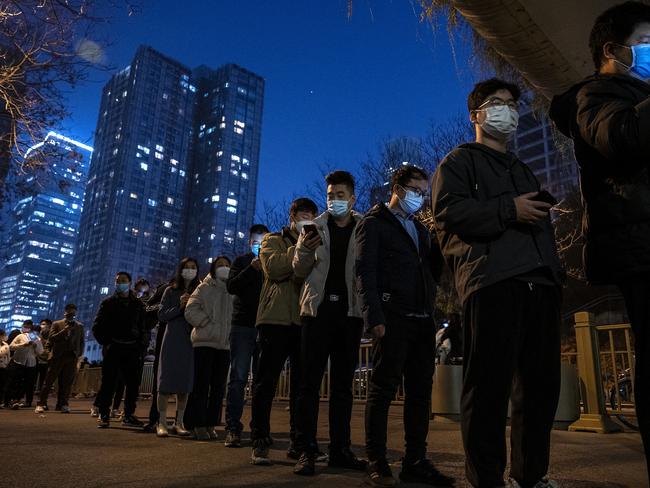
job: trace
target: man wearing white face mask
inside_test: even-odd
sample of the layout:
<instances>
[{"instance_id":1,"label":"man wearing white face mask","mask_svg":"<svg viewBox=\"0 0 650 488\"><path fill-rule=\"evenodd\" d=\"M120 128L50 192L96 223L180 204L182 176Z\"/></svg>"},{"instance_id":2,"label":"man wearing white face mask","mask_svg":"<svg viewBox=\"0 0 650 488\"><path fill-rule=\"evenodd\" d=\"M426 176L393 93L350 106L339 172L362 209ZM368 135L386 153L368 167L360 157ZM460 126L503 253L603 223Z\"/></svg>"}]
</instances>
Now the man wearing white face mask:
<instances>
[{"instance_id":1,"label":"man wearing white face mask","mask_svg":"<svg viewBox=\"0 0 650 488\"><path fill-rule=\"evenodd\" d=\"M560 312L562 272L557 254L549 212L553 202L549 193L541 193L539 184L529 167L507 150L507 142L517 128L519 88L496 78L476 84L468 99L469 118L476 128L476 142L459 146L446 156L435 173L432 185L432 208L436 230L443 254L454 275L458 293L464 308L464 375L461 405L462 432L466 456L466 476L473 487L493 487L554 488L556 484L546 478L549 461L550 434L558 400L560 381ZM506 461L505 432L509 397L512 403L511 480L504 484Z\"/></svg>"},{"instance_id":2,"label":"man wearing white face mask","mask_svg":"<svg viewBox=\"0 0 650 488\"><path fill-rule=\"evenodd\" d=\"M349 469L364 470L367 463L358 459L350 449L350 423L353 400L352 385L362 331L361 306L355 285L354 266L356 255L354 232L362 216L352 210L356 200L352 175L345 171L334 171L325 178L327 185L327 210L314 220L316 231L322 238L322 245L312 246L314 235L305 229L300 234L292 263L295 274L305 280L301 293L300 303L302 326L302 350L303 373L297 405L296 446L302 454L294 470L298 475L313 475L318 451L316 439L321 381L329 358L330 365L329 431L330 435L329 466Z\"/></svg>"},{"instance_id":3,"label":"man wearing white face mask","mask_svg":"<svg viewBox=\"0 0 650 488\"><path fill-rule=\"evenodd\" d=\"M366 449L369 460L368 473L370 485L380 487L396 484L386 457L387 427L388 411L403 377L405 386L404 417L406 451L399 477L402 481L423 483L443 487L453 486L453 479L439 472L426 456L435 350L435 328L433 313L437 280L441 271L442 259L438 246L428 229L413 217L422 206L428 191L428 176L425 171L414 166L405 165L398 168L392 176L391 186L392 194L388 205L378 204L369 211L357 226L356 235L357 260L356 272L365 328L374 336L372 367L365 414L366 436Z\"/></svg>"},{"instance_id":4,"label":"man wearing white face mask","mask_svg":"<svg viewBox=\"0 0 650 488\"><path fill-rule=\"evenodd\" d=\"M252 415L250 425L253 444L251 463L255 465L270 465L271 461L268 456L272 440L270 436L270 414L279 376L288 357L290 361L290 444L287 456L293 459L298 459L299 455L294 446L295 436L295 405L301 374L301 357L300 353L301 327L299 308L299 295L303 279L296 275L292 266L298 237L305 226L312 225L317 213L317 206L311 199L300 198L293 201L289 212L290 226L283 228L281 232L266 234L262 241L259 257L264 276L264 282L261 293L256 323L259 332L260 354L258 363L257 380L253 387L251 406ZM305 244L315 248L320 244L320 236L316 233Z\"/></svg>"},{"instance_id":5,"label":"man wearing white face mask","mask_svg":"<svg viewBox=\"0 0 650 488\"><path fill-rule=\"evenodd\" d=\"M585 206L583 221L584 248L583 257L587 279L592 284L616 284L624 297L631 326L635 336L635 403L641 436L644 446L648 473L650 474L650 172L648 167L650 157L650 6L642 2L626 2L609 8L597 18L590 34L589 43L596 73L553 99L550 115L560 131L573 140L575 154L580 170L581 193Z\"/></svg>"}]
</instances>

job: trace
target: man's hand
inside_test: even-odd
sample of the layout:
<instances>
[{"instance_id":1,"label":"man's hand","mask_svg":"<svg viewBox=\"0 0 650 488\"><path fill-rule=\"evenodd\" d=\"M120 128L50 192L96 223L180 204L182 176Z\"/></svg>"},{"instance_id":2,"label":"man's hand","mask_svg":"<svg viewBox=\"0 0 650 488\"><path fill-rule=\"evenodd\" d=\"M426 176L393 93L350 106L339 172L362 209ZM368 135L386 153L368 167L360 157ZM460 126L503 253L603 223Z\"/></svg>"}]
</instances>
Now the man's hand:
<instances>
[{"instance_id":1,"label":"man's hand","mask_svg":"<svg viewBox=\"0 0 650 488\"><path fill-rule=\"evenodd\" d=\"M302 242L305 247L310 250L314 251L320 246L322 242L319 234L317 232L315 235L311 234L306 234L303 228L302 235Z\"/></svg>"},{"instance_id":2,"label":"man's hand","mask_svg":"<svg viewBox=\"0 0 650 488\"><path fill-rule=\"evenodd\" d=\"M379 324L371 329L371 334L372 334L374 338L379 339L383 338L385 334L385 325L381 324Z\"/></svg>"},{"instance_id":3,"label":"man's hand","mask_svg":"<svg viewBox=\"0 0 650 488\"><path fill-rule=\"evenodd\" d=\"M518 223L532 224L546 217L551 207L551 205L545 202L533 200L533 199L539 192L533 192L520 195L514 199L516 209L517 221Z\"/></svg>"},{"instance_id":4,"label":"man's hand","mask_svg":"<svg viewBox=\"0 0 650 488\"><path fill-rule=\"evenodd\" d=\"M251 266L254 270L259 271L261 270L261 263L259 259L260 258L254 258L251 262Z\"/></svg>"}]
</instances>

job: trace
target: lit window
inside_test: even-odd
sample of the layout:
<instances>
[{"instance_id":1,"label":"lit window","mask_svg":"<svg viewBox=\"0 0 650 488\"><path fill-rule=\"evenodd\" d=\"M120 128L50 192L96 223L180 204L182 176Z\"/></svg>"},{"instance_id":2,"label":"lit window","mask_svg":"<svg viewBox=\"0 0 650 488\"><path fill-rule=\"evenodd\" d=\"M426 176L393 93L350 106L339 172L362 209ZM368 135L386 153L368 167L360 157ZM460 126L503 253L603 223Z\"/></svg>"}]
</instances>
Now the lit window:
<instances>
[{"instance_id":1,"label":"lit window","mask_svg":"<svg viewBox=\"0 0 650 488\"><path fill-rule=\"evenodd\" d=\"M113 155L117 155L118 153L118 148L115 148L112 153Z\"/></svg>"},{"instance_id":2,"label":"lit window","mask_svg":"<svg viewBox=\"0 0 650 488\"><path fill-rule=\"evenodd\" d=\"M142 151L146 154L150 154L150 149L147 147L140 145L138 145L137 148Z\"/></svg>"},{"instance_id":3,"label":"lit window","mask_svg":"<svg viewBox=\"0 0 650 488\"><path fill-rule=\"evenodd\" d=\"M249 160L245 158L244 157L242 161L244 165L249 165Z\"/></svg>"},{"instance_id":4,"label":"lit window","mask_svg":"<svg viewBox=\"0 0 650 488\"><path fill-rule=\"evenodd\" d=\"M186 174L184 170L181 170L180 169L179 174L181 177L185 177Z\"/></svg>"},{"instance_id":5,"label":"lit window","mask_svg":"<svg viewBox=\"0 0 650 488\"><path fill-rule=\"evenodd\" d=\"M57 204L65 206L65 204L64 200L57 198L50 198L51 202Z\"/></svg>"},{"instance_id":6,"label":"lit window","mask_svg":"<svg viewBox=\"0 0 650 488\"><path fill-rule=\"evenodd\" d=\"M223 166L219 165L217 167L217 172L218 172L222 171L222 167Z\"/></svg>"},{"instance_id":7,"label":"lit window","mask_svg":"<svg viewBox=\"0 0 650 488\"><path fill-rule=\"evenodd\" d=\"M241 175L242 179L248 179L248 177L247 173L243 173L242 171Z\"/></svg>"},{"instance_id":8,"label":"lit window","mask_svg":"<svg viewBox=\"0 0 650 488\"><path fill-rule=\"evenodd\" d=\"M172 223L168 221L163 221L163 226L166 228L170 228L172 227Z\"/></svg>"},{"instance_id":9,"label":"lit window","mask_svg":"<svg viewBox=\"0 0 650 488\"><path fill-rule=\"evenodd\" d=\"M228 198L226 203L229 205L233 206L237 206L237 201L236 199Z\"/></svg>"},{"instance_id":10,"label":"lit window","mask_svg":"<svg viewBox=\"0 0 650 488\"><path fill-rule=\"evenodd\" d=\"M171 169L171 173L176 173L178 171L177 168L173 167Z\"/></svg>"},{"instance_id":11,"label":"lit window","mask_svg":"<svg viewBox=\"0 0 650 488\"><path fill-rule=\"evenodd\" d=\"M137 199L138 198L136 193L130 193L130 198L135 199Z\"/></svg>"},{"instance_id":12,"label":"lit window","mask_svg":"<svg viewBox=\"0 0 650 488\"><path fill-rule=\"evenodd\" d=\"M216 153L217 157L221 157L223 155L223 151L219 150L221 151L219 151Z\"/></svg>"},{"instance_id":13,"label":"lit window","mask_svg":"<svg viewBox=\"0 0 650 488\"><path fill-rule=\"evenodd\" d=\"M128 93L127 90L125 90L122 95L124 97L126 97Z\"/></svg>"},{"instance_id":14,"label":"lit window","mask_svg":"<svg viewBox=\"0 0 650 488\"><path fill-rule=\"evenodd\" d=\"M233 154L232 156L231 154L231 158L233 161L240 162L241 158L237 155Z\"/></svg>"},{"instance_id":15,"label":"lit window","mask_svg":"<svg viewBox=\"0 0 650 488\"><path fill-rule=\"evenodd\" d=\"M172 158L171 157L170 162L173 166L177 166L178 165L178 161L175 159Z\"/></svg>"},{"instance_id":16,"label":"lit window","mask_svg":"<svg viewBox=\"0 0 650 488\"><path fill-rule=\"evenodd\" d=\"M162 98L164 99L162 100L166 100L168 99L168 95L167 93L163 93Z\"/></svg>"},{"instance_id":17,"label":"lit window","mask_svg":"<svg viewBox=\"0 0 650 488\"><path fill-rule=\"evenodd\" d=\"M155 158L161 160L162 160L164 156L162 156L164 155L158 152L155 152Z\"/></svg>"},{"instance_id":18,"label":"lit window","mask_svg":"<svg viewBox=\"0 0 650 488\"><path fill-rule=\"evenodd\" d=\"M238 238L243 239L245 236L243 232L238 232Z\"/></svg>"},{"instance_id":19,"label":"lit window","mask_svg":"<svg viewBox=\"0 0 650 488\"><path fill-rule=\"evenodd\" d=\"M229 82L226 82L224 86L226 88L230 87L229 86Z\"/></svg>"},{"instance_id":20,"label":"lit window","mask_svg":"<svg viewBox=\"0 0 650 488\"><path fill-rule=\"evenodd\" d=\"M156 200L150 199L148 199L148 205L152 207L153 207L157 206L157 204Z\"/></svg>"},{"instance_id":21,"label":"lit window","mask_svg":"<svg viewBox=\"0 0 650 488\"><path fill-rule=\"evenodd\" d=\"M222 122L219 126L220 129L224 129L226 126L226 124Z\"/></svg>"},{"instance_id":22,"label":"lit window","mask_svg":"<svg viewBox=\"0 0 650 488\"><path fill-rule=\"evenodd\" d=\"M213 233L211 234L210 235L210 240L214 240L214 239L216 235Z\"/></svg>"},{"instance_id":23,"label":"lit window","mask_svg":"<svg viewBox=\"0 0 650 488\"><path fill-rule=\"evenodd\" d=\"M148 169L148 164L144 163L140 163L140 166L142 170L147 171Z\"/></svg>"},{"instance_id":24,"label":"lit window","mask_svg":"<svg viewBox=\"0 0 650 488\"><path fill-rule=\"evenodd\" d=\"M238 171L234 170L231 170L231 174L235 175L233 176L238 176Z\"/></svg>"},{"instance_id":25,"label":"lit window","mask_svg":"<svg viewBox=\"0 0 650 488\"><path fill-rule=\"evenodd\" d=\"M227 207L227 212L235 214L237 213L237 209L234 207L229 207L231 206Z\"/></svg>"},{"instance_id":26,"label":"lit window","mask_svg":"<svg viewBox=\"0 0 650 488\"><path fill-rule=\"evenodd\" d=\"M244 133L243 129L239 128L240 127L235 127L234 130L234 132L240 135L242 135Z\"/></svg>"},{"instance_id":27,"label":"lit window","mask_svg":"<svg viewBox=\"0 0 650 488\"><path fill-rule=\"evenodd\" d=\"M201 126L200 124L199 130L201 131L205 129L206 125L207 124L202 124Z\"/></svg>"},{"instance_id":28,"label":"lit window","mask_svg":"<svg viewBox=\"0 0 650 488\"><path fill-rule=\"evenodd\" d=\"M220 195L213 195L211 200L213 201L211 202L219 202L220 197L218 196Z\"/></svg>"},{"instance_id":29,"label":"lit window","mask_svg":"<svg viewBox=\"0 0 650 488\"><path fill-rule=\"evenodd\" d=\"M103 287L100 289L100 293L103 295L107 295L109 291L109 288L107 287Z\"/></svg>"},{"instance_id":30,"label":"lit window","mask_svg":"<svg viewBox=\"0 0 650 488\"><path fill-rule=\"evenodd\" d=\"M156 151L163 152L164 150L163 146L159 145L155 145Z\"/></svg>"},{"instance_id":31,"label":"lit window","mask_svg":"<svg viewBox=\"0 0 650 488\"><path fill-rule=\"evenodd\" d=\"M241 121L237 120L235 120L234 123L234 125L241 128L245 128L245 123Z\"/></svg>"},{"instance_id":32,"label":"lit window","mask_svg":"<svg viewBox=\"0 0 650 488\"><path fill-rule=\"evenodd\" d=\"M175 204L174 203L174 198L170 197L167 197L167 203L171 205Z\"/></svg>"}]
</instances>

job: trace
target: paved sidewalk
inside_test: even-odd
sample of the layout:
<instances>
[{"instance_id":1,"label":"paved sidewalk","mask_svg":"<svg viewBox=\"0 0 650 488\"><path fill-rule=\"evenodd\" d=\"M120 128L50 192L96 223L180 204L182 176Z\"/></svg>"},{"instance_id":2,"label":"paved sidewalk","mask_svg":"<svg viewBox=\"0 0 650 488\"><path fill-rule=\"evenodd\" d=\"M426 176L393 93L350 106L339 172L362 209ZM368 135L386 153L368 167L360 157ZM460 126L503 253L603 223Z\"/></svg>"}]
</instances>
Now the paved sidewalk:
<instances>
[{"instance_id":1,"label":"paved sidewalk","mask_svg":"<svg viewBox=\"0 0 650 488\"><path fill-rule=\"evenodd\" d=\"M135 429L124 428L116 421L109 430L98 430L89 414L90 400L74 400L71 405L73 413L69 415L51 411L40 417L31 410L12 411L0 410L0 454L2 461L0 472L0 488L52 487L56 488L103 487L222 487L354 487L363 485L364 476L360 473L332 470L323 465L317 469L318 475L312 478L302 478L292 474L293 462L285 457L288 440L288 413L285 409L286 403L276 403L272 417L275 442L270 455L276 463L270 467L256 467L249 464L250 448L230 449L224 447L222 442L201 442L171 437L163 440ZM608 435L554 431L553 436L551 475L565 488L645 488L649 486L646 477L640 436L631 432ZM462 447L458 423L432 422L429 435L430 456L442 471L461 480L457 485L464 488ZM389 455L394 463L394 475L398 472L403 440L401 407L394 406L389 421ZM353 447L359 454L363 454L363 405L356 403L353 414ZM327 436L327 405L322 403L319 427L320 436ZM150 403L142 401L138 413L144 418ZM420 485L403 485L416 488ZM326 450L326 440L321 447Z\"/></svg>"}]
</instances>

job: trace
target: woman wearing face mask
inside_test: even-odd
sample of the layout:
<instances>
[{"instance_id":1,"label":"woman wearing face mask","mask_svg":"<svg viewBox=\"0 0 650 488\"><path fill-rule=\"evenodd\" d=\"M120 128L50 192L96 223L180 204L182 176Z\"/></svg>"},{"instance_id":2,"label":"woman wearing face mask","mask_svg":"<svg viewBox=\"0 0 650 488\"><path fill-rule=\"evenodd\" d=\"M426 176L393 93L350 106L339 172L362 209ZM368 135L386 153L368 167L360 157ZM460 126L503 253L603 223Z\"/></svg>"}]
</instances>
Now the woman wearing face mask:
<instances>
[{"instance_id":1,"label":"woman wearing face mask","mask_svg":"<svg viewBox=\"0 0 650 488\"><path fill-rule=\"evenodd\" d=\"M184 312L190 296L199 284L198 273L198 262L193 258L184 258L178 266L174 283L164 292L158 316L160 321L167 323L161 349L158 373L158 396L157 400L160 417L156 433L160 437L167 437L169 433L167 422L167 411L169 396L175 394L177 399L175 422L171 432L181 436L187 436L191 433L186 430L183 424L183 419L189 394L193 389L194 367L193 350L190 335L192 328L185 319Z\"/></svg>"},{"instance_id":2,"label":"woman wearing face mask","mask_svg":"<svg viewBox=\"0 0 650 488\"><path fill-rule=\"evenodd\" d=\"M209 273L190 297L185 312L185 318L193 327L191 338L194 349L194 385L188 408L188 426L193 427L196 440L217 439L216 427L218 423L225 390L230 362L229 347L229 337L232 313L232 296L227 293L226 284L230 269L230 260L223 255L213 259Z\"/></svg>"}]
</instances>

